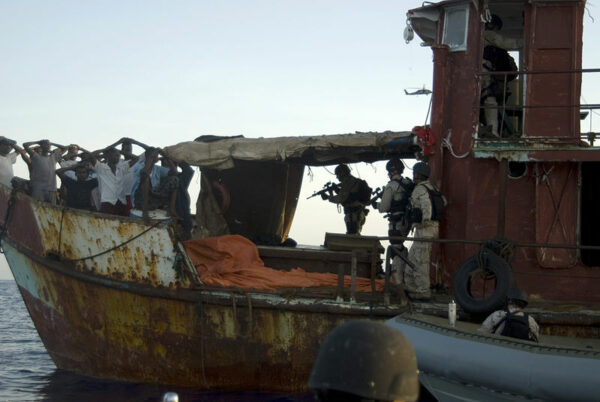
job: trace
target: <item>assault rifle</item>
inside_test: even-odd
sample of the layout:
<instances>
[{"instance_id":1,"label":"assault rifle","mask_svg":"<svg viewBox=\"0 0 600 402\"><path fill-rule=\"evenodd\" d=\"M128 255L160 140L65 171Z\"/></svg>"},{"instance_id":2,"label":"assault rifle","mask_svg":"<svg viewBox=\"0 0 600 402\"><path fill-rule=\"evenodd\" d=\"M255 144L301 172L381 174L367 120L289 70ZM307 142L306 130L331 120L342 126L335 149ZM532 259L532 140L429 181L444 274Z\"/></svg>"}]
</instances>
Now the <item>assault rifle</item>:
<instances>
[{"instance_id":1,"label":"assault rifle","mask_svg":"<svg viewBox=\"0 0 600 402\"><path fill-rule=\"evenodd\" d=\"M376 202L382 197L384 189L380 187L378 187L373 190L373 194L374 196L370 199L369 204L374 208L376 208Z\"/></svg>"},{"instance_id":2,"label":"assault rifle","mask_svg":"<svg viewBox=\"0 0 600 402\"><path fill-rule=\"evenodd\" d=\"M331 182L327 182L321 190L315 192L310 196L306 198L309 199L319 195L323 196L326 195L332 196L334 192L339 192L339 185L335 183Z\"/></svg>"}]
</instances>

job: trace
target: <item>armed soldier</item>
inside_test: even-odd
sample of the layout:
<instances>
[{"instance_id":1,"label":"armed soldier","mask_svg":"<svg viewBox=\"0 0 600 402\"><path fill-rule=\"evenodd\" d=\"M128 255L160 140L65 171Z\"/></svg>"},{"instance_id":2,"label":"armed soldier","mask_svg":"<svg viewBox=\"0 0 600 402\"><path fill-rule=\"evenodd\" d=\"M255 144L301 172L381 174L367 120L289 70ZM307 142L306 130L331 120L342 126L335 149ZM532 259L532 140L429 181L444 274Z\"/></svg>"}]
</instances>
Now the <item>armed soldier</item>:
<instances>
[{"instance_id":1,"label":"armed soldier","mask_svg":"<svg viewBox=\"0 0 600 402\"><path fill-rule=\"evenodd\" d=\"M442 218L445 200L441 194L429 180L430 168L427 163L419 162L413 166L413 176L415 187L410 198L411 211L409 213L409 219L413 224L416 238L426 238L437 239L439 234L439 222ZM413 266L405 266L404 277L408 297L417 300L427 300L431 297L429 272L432 243L419 241L414 241L409 252L409 259Z\"/></svg>"},{"instance_id":2,"label":"armed soldier","mask_svg":"<svg viewBox=\"0 0 600 402\"><path fill-rule=\"evenodd\" d=\"M386 166L390 180L384 188L380 203L372 202L373 207L378 209L382 213L386 213L389 221L388 236L400 236L404 237L408 235L411 229L411 224L406 215L407 208L410 196L414 187L412 180L402 176L404 169L404 164L400 159L394 158L389 161ZM403 244L404 240L390 240L390 243L396 246L400 250L395 250L392 265L392 278L395 284L404 284L404 267L408 257L408 251Z\"/></svg>"},{"instance_id":3,"label":"armed soldier","mask_svg":"<svg viewBox=\"0 0 600 402\"><path fill-rule=\"evenodd\" d=\"M338 194L332 195L325 193L321 194L322 198L336 204L341 204L344 209L346 229L346 234L360 234L366 219L365 207L369 202L371 194L371 189L364 180L356 178L350 174L350 168L344 164L340 164L335 169L335 173L337 178L340 182Z\"/></svg>"},{"instance_id":4,"label":"armed soldier","mask_svg":"<svg viewBox=\"0 0 600 402\"><path fill-rule=\"evenodd\" d=\"M506 37L500 33L503 25L502 21L497 15L493 14L489 22L485 23L484 41L485 45L483 53L483 58L482 71L486 72L505 71L518 71L515 61L506 50L517 50L523 47L523 42L522 38L515 39ZM506 89L507 83L517 78L517 74L497 75L492 75L486 74L482 76L482 83L481 104L484 106L483 113L484 120L491 131L491 135L495 137L500 137L502 133L502 127L499 128L498 104L504 105L509 94Z\"/></svg>"}]
</instances>

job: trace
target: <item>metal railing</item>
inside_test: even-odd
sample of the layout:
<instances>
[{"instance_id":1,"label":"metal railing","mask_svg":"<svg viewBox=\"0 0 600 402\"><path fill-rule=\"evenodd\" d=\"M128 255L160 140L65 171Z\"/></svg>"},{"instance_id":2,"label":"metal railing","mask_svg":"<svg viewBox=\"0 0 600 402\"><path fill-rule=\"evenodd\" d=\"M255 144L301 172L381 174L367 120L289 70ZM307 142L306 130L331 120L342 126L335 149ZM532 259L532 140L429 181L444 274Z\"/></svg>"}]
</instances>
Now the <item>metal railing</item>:
<instances>
[{"instance_id":1,"label":"metal railing","mask_svg":"<svg viewBox=\"0 0 600 402\"><path fill-rule=\"evenodd\" d=\"M552 75L577 74L581 80L581 75L585 73L600 73L600 67L590 69L562 70L545 70L529 71L525 70L511 71L481 71L478 75L478 80L485 76L500 77L495 84L501 88L501 95L496 97L497 105L483 105L483 93L486 88L481 88L481 101L479 107L479 112L489 109L498 109L498 131L499 137L478 135L475 141L490 141L497 140L518 142L525 138L542 142L546 141L570 143L582 140L588 141L590 146L594 146L595 139L600 136L600 132L595 132L593 128L593 118L594 110L600 109L600 104L596 103L584 104L554 104L550 101L546 104L527 104L523 91L525 87L525 77L535 75ZM582 129L578 137L572 136L538 136L531 133L524 133L524 111L541 109L548 110L557 109L562 110L577 108L580 112L580 122L589 116L589 130L584 133ZM526 102L522 104L514 103L506 103L510 95L509 81L514 81L507 78L512 75L517 75L520 85L518 99ZM517 119L517 124L513 125L511 120ZM588 111L585 115L580 111Z\"/></svg>"},{"instance_id":2,"label":"metal railing","mask_svg":"<svg viewBox=\"0 0 600 402\"><path fill-rule=\"evenodd\" d=\"M369 238L375 241L391 241L389 240L420 242L444 244L466 244L484 246L489 244L490 240L453 239L443 238L429 238L402 236L378 236ZM391 261L394 255L402 256L402 247L391 243L387 248L385 254L384 267L384 282L383 305L388 307L391 303L390 301L391 283ZM549 243L537 243L510 241L510 247L517 248L540 248L588 250L600 251L600 246L594 246L567 244ZM351 251L351 267L350 271L351 285L349 300L350 304L356 302L356 296L357 262L358 250ZM341 302L344 300L344 280L346 270L343 264L338 265L338 281L336 295L336 301ZM371 276L370 274L372 300L375 299L376 292L375 288L376 270L377 261L375 259L376 248L375 245L371 251ZM550 275L554 277L573 277L572 273L558 273L554 272ZM412 265L410 261L405 257L401 257L407 265ZM542 275L545 273L537 273L536 271L535 275ZM585 277L592 279L589 275Z\"/></svg>"}]
</instances>

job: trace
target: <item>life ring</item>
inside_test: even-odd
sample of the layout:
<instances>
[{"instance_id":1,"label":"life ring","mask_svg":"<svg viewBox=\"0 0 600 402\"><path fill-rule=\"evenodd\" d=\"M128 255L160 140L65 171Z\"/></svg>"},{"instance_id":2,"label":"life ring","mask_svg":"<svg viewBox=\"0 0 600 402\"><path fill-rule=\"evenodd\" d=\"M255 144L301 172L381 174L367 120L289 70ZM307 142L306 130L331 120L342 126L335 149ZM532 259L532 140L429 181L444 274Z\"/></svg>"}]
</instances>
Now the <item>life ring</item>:
<instances>
[{"instance_id":1,"label":"life ring","mask_svg":"<svg viewBox=\"0 0 600 402\"><path fill-rule=\"evenodd\" d=\"M230 194L226 187L220 182L216 180L212 182L212 187L217 191L217 195L220 199L220 211L222 214L226 212L230 206L231 199Z\"/></svg>"},{"instance_id":2,"label":"life ring","mask_svg":"<svg viewBox=\"0 0 600 402\"><path fill-rule=\"evenodd\" d=\"M504 306L508 292L515 284L514 275L510 264L489 249L484 248L480 253L466 260L455 275L453 287L454 296L456 301L466 313L486 314L490 313ZM495 277L496 283L495 289L491 295L481 298L477 298L472 295L471 285L471 281L474 275L484 273Z\"/></svg>"}]
</instances>

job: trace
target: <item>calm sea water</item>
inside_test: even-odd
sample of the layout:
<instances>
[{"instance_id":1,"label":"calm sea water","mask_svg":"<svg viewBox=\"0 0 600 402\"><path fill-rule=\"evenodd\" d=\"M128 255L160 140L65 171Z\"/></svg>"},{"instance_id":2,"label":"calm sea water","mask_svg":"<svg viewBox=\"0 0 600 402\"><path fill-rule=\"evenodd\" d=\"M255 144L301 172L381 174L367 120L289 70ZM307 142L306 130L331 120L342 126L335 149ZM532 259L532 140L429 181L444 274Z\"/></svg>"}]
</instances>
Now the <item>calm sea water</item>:
<instances>
[{"instance_id":1,"label":"calm sea water","mask_svg":"<svg viewBox=\"0 0 600 402\"><path fill-rule=\"evenodd\" d=\"M17 287L14 281L0 281L0 401L80 401L84 402L143 401L160 401L164 392L173 391L178 393L180 402L201 401L224 401L228 402L241 401L294 401L301 402L313 400L310 394L292 395L283 395L248 393L227 393L205 392L189 389L168 388L157 386L97 380L57 369L48 355L32 323Z\"/></svg>"}]
</instances>

